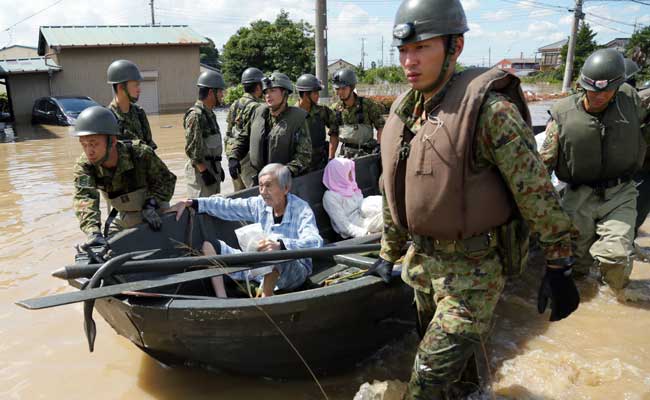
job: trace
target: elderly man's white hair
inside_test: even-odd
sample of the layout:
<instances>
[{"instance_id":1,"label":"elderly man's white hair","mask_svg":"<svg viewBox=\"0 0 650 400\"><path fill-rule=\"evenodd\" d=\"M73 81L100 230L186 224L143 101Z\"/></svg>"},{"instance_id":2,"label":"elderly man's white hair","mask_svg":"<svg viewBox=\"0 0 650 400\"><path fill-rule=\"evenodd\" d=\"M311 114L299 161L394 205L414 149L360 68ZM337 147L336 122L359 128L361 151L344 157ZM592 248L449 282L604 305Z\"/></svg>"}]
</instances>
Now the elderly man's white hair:
<instances>
[{"instance_id":1,"label":"elderly man's white hair","mask_svg":"<svg viewBox=\"0 0 650 400\"><path fill-rule=\"evenodd\" d=\"M266 175L270 175L274 176L277 180L279 185L284 189L290 190L292 183L292 176L290 171L287 167L282 164L276 163L271 163L264 166L258 175L258 179L261 179L261 177Z\"/></svg>"}]
</instances>

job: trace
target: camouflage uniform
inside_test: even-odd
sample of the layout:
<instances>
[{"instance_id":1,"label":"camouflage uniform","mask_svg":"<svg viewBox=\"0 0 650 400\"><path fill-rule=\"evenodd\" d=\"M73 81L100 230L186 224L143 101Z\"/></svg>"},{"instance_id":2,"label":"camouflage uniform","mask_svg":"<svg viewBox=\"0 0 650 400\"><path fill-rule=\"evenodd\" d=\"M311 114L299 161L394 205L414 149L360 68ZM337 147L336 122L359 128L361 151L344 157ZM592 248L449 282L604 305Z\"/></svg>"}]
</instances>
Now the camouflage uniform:
<instances>
[{"instance_id":1,"label":"camouflage uniform","mask_svg":"<svg viewBox=\"0 0 650 400\"><path fill-rule=\"evenodd\" d=\"M202 101L197 100L194 106L186 112L183 124L186 140L185 152L189 159L185 167L188 190L188 197L194 198L211 196L220 192L221 177L224 172L221 165L222 151L222 140L219 126L213 111L205 107ZM208 186L204 182L196 165L203 163L216 180L216 183Z\"/></svg>"},{"instance_id":2,"label":"camouflage uniform","mask_svg":"<svg viewBox=\"0 0 650 400\"><path fill-rule=\"evenodd\" d=\"M107 106L114 114L118 120L120 132L121 132L118 138L120 140L140 140L156 151L157 146L153 140L151 130L145 111L138 105L134 103L130 103L130 108L127 113L123 113L120 109L115 99Z\"/></svg>"},{"instance_id":3,"label":"camouflage uniform","mask_svg":"<svg viewBox=\"0 0 650 400\"><path fill-rule=\"evenodd\" d=\"M325 167L328 161L329 151L328 143L325 136L326 136L325 127L327 127L329 136L333 132L337 132L338 127L334 111L330 108L322 105L315 104L311 106L308 118L308 132L311 139L313 148L312 161L310 171L313 171L321 169ZM312 132L313 126L311 122L313 118L319 118L322 123L322 132L318 133ZM324 141L323 148L317 148L317 145L314 139L317 136ZM319 151L319 154L314 153Z\"/></svg>"},{"instance_id":4,"label":"camouflage uniform","mask_svg":"<svg viewBox=\"0 0 650 400\"><path fill-rule=\"evenodd\" d=\"M307 121L306 118L303 127L295 135L293 154L291 161L285 164L289 169L294 177L308 172L310 164L312 148ZM252 123L255 118L263 118L258 111L263 107L257 107L254 112L245 128L239 136L234 138L231 150L232 157L241 161L249 151L250 147L250 132ZM282 121L286 111L277 116L273 116L269 111L266 121L267 130L270 130L277 124ZM255 175L260 171L255 171Z\"/></svg>"},{"instance_id":5,"label":"camouflage uniform","mask_svg":"<svg viewBox=\"0 0 650 400\"><path fill-rule=\"evenodd\" d=\"M443 394L439 390L456 390L464 384L462 374L477 345L485 340L493 313L505 283L496 235L490 235L490 243L480 249L467 248L464 241L445 241L412 234L412 243L403 259L402 279L414 288L420 326L427 329L417 351L407 398L429 399L455 395L449 393ZM542 162L535 150L534 136L516 107L500 94L490 93L480 110L474 145L474 162L478 169L496 167L503 177L522 216L532 231L537 233L547 259L571 257L570 220L560 207L558 198ZM396 114L416 136L422 124L423 111L430 112L439 104L445 94L446 88L424 104L422 94L413 90L396 109ZM396 262L400 257L409 234L394 223L384 195L384 226L380 256L387 261ZM394 132L384 132L384 136L398 134Z\"/></svg>"},{"instance_id":6,"label":"camouflage uniform","mask_svg":"<svg viewBox=\"0 0 650 400\"><path fill-rule=\"evenodd\" d=\"M638 230L645 220L650 212L650 163L647 155L643 169L635 177L635 179L638 183L637 189L639 193L637 200L637 217L634 231L638 233ZM650 111L650 89L645 89L638 93L641 100L642 107ZM646 122L646 126L643 129L645 139L647 143L650 143L650 124Z\"/></svg>"},{"instance_id":7,"label":"camouflage uniform","mask_svg":"<svg viewBox=\"0 0 650 400\"><path fill-rule=\"evenodd\" d=\"M235 139L236 131L240 132L244 130L251 118L254 111L262 102L261 98L255 98L251 93L246 93L230 107L227 117L227 126L225 142L225 153L228 158L232 158L232 149ZM248 153L240 162L241 168L241 173L236 179L232 179L235 191L242 190L253 185L250 177L255 173L250 164Z\"/></svg>"},{"instance_id":8,"label":"camouflage uniform","mask_svg":"<svg viewBox=\"0 0 650 400\"><path fill-rule=\"evenodd\" d=\"M354 126L362 124L370 126L377 130L381 129L385 126L384 111L383 106L368 98L358 96L354 93L355 99L355 103L352 107L347 108L342 100L337 101L331 107L336 117L336 128L329 132L330 136L338 136L340 141L342 142L340 154L347 158L355 158L369 154L376 153L379 145L375 139L371 139L365 143L360 145L348 144L340 137L342 127L345 125ZM362 109L361 117L358 115L360 106Z\"/></svg>"},{"instance_id":9,"label":"camouflage uniform","mask_svg":"<svg viewBox=\"0 0 650 400\"><path fill-rule=\"evenodd\" d=\"M127 148L130 145L117 141L118 161L117 166L113 169L108 169L101 166L96 166L89 162L84 153L79 159L74 169L74 181L75 191L73 199L73 207L80 224L80 228L84 233L89 234L101 231L100 192L107 193L110 198L127 197L126 193L132 193L144 188L143 199L154 197L161 206L169 202L173 194L176 176L170 172L162 160L154 153L150 147L136 141L131 144L131 149ZM111 227L112 232L127 227L121 220L125 216L120 213L120 220L116 219Z\"/></svg>"},{"instance_id":10,"label":"camouflage uniform","mask_svg":"<svg viewBox=\"0 0 650 400\"><path fill-rule=\"evenodd\" d=\"M584 276L588 274L591 266L597 261L604 281L613 289L618 290L627 286L632 269L632 258L634 232L632 228L636 219L636 201L638 193L633 182L628 181L603 190L584 185L567 186L562 199L562 206L569 215L580 233L576 242L574 271L579 275ZM545 140L540 151L541 157L550 174L556 169L561 148L559 124L552 120L547 126ZM646 108L638 107L640 121L649 118L650 109L646 103ZM571 96L578 97L582 103L585 93L581 92Z\"/></svg>"}]
</instances>

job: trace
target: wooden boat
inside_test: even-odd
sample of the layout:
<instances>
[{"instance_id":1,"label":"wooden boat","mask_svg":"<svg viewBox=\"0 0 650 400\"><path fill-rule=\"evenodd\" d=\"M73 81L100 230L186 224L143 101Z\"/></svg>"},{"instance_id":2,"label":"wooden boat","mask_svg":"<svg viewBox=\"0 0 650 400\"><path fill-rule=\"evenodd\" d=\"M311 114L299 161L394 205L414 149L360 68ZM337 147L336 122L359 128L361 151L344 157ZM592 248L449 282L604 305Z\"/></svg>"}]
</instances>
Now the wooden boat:
<instances>
[{"instance_id":1,"label":"wooden boat","mask_svg":"<svg viewBox=\"0 0 650 400\"><path fill-rule=\"evenodd\" d=\"M194 365L231 371L244 374L274 377L307 376L308 370L280 332L278 326L318 375L337 373L356 364L389 342L398 338L414 327L413 291L398 278L388 286L380 278L364 277L329 286L323 286L323 279L333 273L349 266L366 268L374 262L373 258L355 255L314 260L314 273L303 290L262 299L240 298L216 298L209 282L197 281L150 291L145 296L121 295L97 300L95 306L101 315L116 331L152 357L167 365ZM109 241L112 251L117 254L146 249L163 248L164 257L176 257L187 254L189 246L199 250L204 237L218 237L235 246L237 242L233 232L241 223L225 221L205 215L197 215L192 218L186 212L180 222L176 222L173 215L165 216L162 232L153 232L145 225L121 232ZM321 234L329 244L342 239L335 234L322 205L322 170L295 179L292 192L308 202L314 211ZM357 160L356 178L365 196L378 194L378 181L380 173L379 156L373 155ZM114 276L117 281L125 282L151 278L152 273ZM257 195L257 188L252 188L227 197L247 197ZM69 280L76 287L81 287L86 279Z\"/></svg>"}]
</instances>

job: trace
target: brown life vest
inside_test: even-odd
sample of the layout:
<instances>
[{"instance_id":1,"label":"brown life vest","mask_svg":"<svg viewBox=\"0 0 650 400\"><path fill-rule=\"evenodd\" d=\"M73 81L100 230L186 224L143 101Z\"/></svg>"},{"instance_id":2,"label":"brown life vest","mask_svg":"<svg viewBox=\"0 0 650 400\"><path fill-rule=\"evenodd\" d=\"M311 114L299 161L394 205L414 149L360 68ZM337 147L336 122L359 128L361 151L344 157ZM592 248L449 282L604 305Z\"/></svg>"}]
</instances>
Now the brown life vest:
<instances>
[{"instance_id":1,"label":"brown life vest","mask_svg":"<svg viewBox=\"0 0 650 400\"><path fill-rule=\"evenodd\" d=\"M473 164L475 132L481 107L490 91L503 92L517 107L530 127L530 115L521 91L519 78L498 69L477 69L465 70L452 81L442 101L414 136L394 111L407 94L401 96L394 104L383 132L381 147L384 189L393 221L398 225L414 234L426 236L441 240L461 240L486 232L507 222L515 210L511 194L496 167L477 170Z\"/></svg>"}]
</instances>

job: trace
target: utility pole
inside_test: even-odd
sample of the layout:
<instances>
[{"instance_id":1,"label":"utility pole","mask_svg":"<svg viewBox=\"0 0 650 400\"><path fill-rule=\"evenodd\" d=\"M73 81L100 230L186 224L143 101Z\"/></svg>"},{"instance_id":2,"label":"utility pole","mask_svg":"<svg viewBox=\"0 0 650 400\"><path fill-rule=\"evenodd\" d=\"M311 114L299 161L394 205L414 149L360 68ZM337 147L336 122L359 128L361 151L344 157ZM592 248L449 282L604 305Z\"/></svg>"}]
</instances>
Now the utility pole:
<instances>
[{"instance_id":1,"label":"utility pole","mask_svg":"<svg viewBox=\"0 0 650 400\"><path fill-rule=\"evenodd\" d=\"M567 56L564 76L562 88L562 93L565 93L569 92L571 85L573 71L573 67L577 37L577 33L580 21L584 17L584 13L582 11L582 6L583 0L576 0L572 30L568 46Z\"/></svg>"},{"instance_id":2,"label":"utility pole","mask_svg":"<svg viewBox=\"0 0 650 400\"><path fill-rule=\"evenodd\" d=\"M320 94L324 98L329 97L327 84L328 80L327 61L327 19L326 0L316 0L316 16L315 20L316 24L315 31L316 61L316 75L323 83L323 89Z\"/></svg>"},{"instance_id":3,"label":"utility pole","mask_svg":"<svg viewBox=\"0 0 650 400\"><path fill-rule=\"evenodd\" d=\"M150 0L150 3L149 3L151 11L151 26L155 26L155 22L154 5L154 0Z\"/></svg>"},{"instance_id":4,"label":"utility pole","mask_svg":"<svg viewBox=\"0 0 650 400\"><path fill-rule=\"evenodd\" d=\"M365 69L365 38L361 38L361 66L364 71Z\"/></svg>"},{"instance_id":5,"label":"utility pole","mask_svg":"<svg viewBox=\"0 0 650 400\"><path fill-rule=\"evenodd\" d=\"M381 41L381 60L380 67L383 67L384 65L384 38L382 34Z\"/></svg>"},{"instance_id":6,"label":"utility pole","mask_svg":"<svg viewBox=\"0 0 650 400\"><path fill-rule=\"evenodd\" d=\"M491 47L489 47L488 52L488 67L491 67L492 66L491 59Z\"/></svg>"},{"instance_id":7,"label":"utility pole","mask_svg":"<svg viewBox=\"0 0 650 400\"><path fill-rule=\"evenodd\" d=\"M389 50L389 56L390 64L388 65L393 66L394 64L394 51L395 53L394 47L391 46Z\"/></svg>"}]
</instances>

